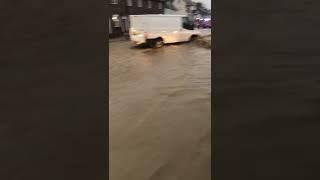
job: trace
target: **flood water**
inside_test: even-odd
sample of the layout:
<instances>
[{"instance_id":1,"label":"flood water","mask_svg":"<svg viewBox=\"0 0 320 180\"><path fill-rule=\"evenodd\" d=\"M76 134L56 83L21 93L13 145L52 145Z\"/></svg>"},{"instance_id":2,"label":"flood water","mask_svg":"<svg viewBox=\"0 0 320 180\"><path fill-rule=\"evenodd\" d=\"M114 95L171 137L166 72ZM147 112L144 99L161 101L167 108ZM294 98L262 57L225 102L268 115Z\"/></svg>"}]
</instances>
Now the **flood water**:
<instances>
[{"instance_id":1,"label":"flood water","mask_svg":"<svg viewBox=\"0 0 320 180\"><path fill-rule=\"evenodd\" d=\"M189 43L170 45L157 49L133 48L130 42L123 41L109 43L109 101L109 179L114 180L192 180L198 179L205 180L211 179L211 50L199 47L195 44Z\"/></svg>"}]
</instances>

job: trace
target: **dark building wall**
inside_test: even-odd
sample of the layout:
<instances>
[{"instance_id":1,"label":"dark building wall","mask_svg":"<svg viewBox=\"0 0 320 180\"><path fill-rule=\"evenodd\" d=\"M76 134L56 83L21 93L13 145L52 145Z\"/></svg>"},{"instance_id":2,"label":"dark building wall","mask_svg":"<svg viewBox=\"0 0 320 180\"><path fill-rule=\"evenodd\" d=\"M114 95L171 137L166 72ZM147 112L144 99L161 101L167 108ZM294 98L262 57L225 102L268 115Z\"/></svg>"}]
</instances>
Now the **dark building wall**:
<instances>
[{"instance_id":1,"label":"dark building wall","mask_svg":"<svg viewBox=\"0 0 320 180\"><path fill-rule=\"evenodd\" d=\"M111 4L111 0L106 0L105 2L107 3L108 9L107 15L110 17L114 14L119 14L120 16L125 15L126 15L126 0L119 0L118 4Z\"/></svg>"},{"instance_id":2,"label":"dark building wall","mask_svg":"<svg viewBox=\"0 0 320 180\"><path fill-rule=\"evenodd\" d=\"M105 0L104 2L108 9L106 14L107 16L106 20L110 27L109 30L109 36L112 37L121 36L123 33L123 29L122 31L121 26L119 27L115 27L115 23L111 20L113 15L119 15L119 21L121 21L121 17L123 16L127 16L126 7L126 0L118 0L118 4L113 4L112 5L111 0Z\"/></svg>"},{"instance_id":3,"label":"dark building wall","mask_svg":"<svg viewBox=\"0 0 320 180\"><path fill-rule=\"evenodd\" d=\"M132 15L145 14L163 14L164 12L164 3L162 1L158 0L151 0L152 6L151 8L148 8L148 0L143 0L143 7L138 7L137 4L137 0L133 0L133 4L134 5L126 7L128 8L128 14ZM162 4L162 8L160 10L159 7L159 2L163 3Z\"/></svg>"},{"instance_id":4,"label":"dark building wall","mask_svg":"<svg viewBox=\"0 0 320 180\"><path fill-rule=\"evenodd\" d=\"M142 0L142 7L138 7L138 0L132 0L132 5L130 6L127 5L127 0L119 0L118 4L111 4L111 0L105 0L104 2L107 7L108 10L106 14L107 16L106 20L108 24L110 21L109 33L109 37L115 37L123 35L123 34L128 32L129 20L128 16L130 15L147 14L163 14L164 12L164 2L161 0L151 0L152 6L150 9L148 6L148 0ZM119 18L121 26L119 27L115 27L115 23L111 20L113 15L119 15ZM161 9L159 9L159 3L163 4L162 5Z\"/></svg>"}]
</instances>

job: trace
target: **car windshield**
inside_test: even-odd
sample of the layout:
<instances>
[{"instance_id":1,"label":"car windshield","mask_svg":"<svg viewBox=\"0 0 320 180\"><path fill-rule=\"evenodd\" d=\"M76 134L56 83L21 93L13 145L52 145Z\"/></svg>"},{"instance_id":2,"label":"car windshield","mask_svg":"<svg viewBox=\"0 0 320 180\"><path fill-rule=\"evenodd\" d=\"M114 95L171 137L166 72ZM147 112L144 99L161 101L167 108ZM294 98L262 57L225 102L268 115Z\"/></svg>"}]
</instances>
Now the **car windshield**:
<instances>
[{"instance_id":1,"label":"car windshield","mask_svg":"<svg viewBox=\"0 0 320 180\"><path fill-rule=\"evenodd\" d=\"M192 24L192 21L187 17L183 17L182 20L183 23L186 24Z\"/></svg>"}]
</instances>

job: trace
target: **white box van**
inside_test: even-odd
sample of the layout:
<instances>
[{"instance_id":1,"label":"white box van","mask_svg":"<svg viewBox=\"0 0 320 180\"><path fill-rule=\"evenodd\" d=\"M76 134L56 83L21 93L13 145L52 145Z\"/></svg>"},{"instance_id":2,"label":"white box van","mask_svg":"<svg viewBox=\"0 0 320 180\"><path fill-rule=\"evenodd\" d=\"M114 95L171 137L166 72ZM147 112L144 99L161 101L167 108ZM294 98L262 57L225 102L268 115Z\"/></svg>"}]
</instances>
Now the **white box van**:
<instances>
[{"instance_id":1,"label":"white box van","mask_svg":"<svg viewBox=\"0 0 320 180\"><path fill-rule=\"evenodd\" d=\"M200 34L199 30L195 30L193 22L189 20L188 16L180 15L158 15L130 15L130 28L129 32L131 41L138 45L143 44L147 44L157 48L161 47L165 44L169 43L184 42L192 40L198 37Z\"/></svg>"}]
</instances>

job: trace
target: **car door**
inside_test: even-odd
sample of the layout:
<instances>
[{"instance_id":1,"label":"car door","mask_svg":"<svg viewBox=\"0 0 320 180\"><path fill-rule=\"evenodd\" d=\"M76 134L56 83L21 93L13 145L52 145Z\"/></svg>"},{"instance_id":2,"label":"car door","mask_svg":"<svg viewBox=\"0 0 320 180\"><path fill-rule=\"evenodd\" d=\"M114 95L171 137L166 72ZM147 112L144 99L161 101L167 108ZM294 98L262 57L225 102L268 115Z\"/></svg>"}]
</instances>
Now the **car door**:
<instances>
[{"instance_id":1,"label":"car door","mask_svg":"<svg viewBox=\"0 0 320 180\"><path fill-rule=\"evenodd\" d=\"M194 28L194 24L187 18L189 17L182 17L182 24L181 29L179 33L179 40L182 42L191 40L190 39L190 38L192 35Z\"/></svg>"}]
</instances>

